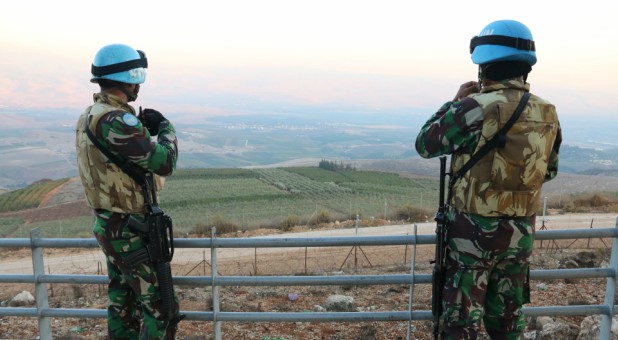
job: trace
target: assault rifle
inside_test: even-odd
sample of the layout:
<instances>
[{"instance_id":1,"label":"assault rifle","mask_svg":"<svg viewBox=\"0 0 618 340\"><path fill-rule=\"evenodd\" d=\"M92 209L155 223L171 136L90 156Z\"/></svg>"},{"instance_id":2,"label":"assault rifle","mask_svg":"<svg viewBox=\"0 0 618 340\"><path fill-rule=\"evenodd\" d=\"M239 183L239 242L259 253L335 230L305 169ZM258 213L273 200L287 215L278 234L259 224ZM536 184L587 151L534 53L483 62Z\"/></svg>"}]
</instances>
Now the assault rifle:
<instances>
[{"instance_id":1,"label":"assault rifle","mask_svg":"<svg viewBox=\"0 0 618 340\"><path fill-rule=\"evenodd\" d=\"M432 278L432 304L433 326L434 339L438 339L440 334L440 320L442 313L442 291L445 283L446 257L446 233L447 221L445 203L445 187L446 167L446 156L439 157L440 163L439 196L439 206L435 216L436 226L436 236L435 257Z\"/></svg>"},{"instance_id":2,"label":"assault rifle","mask_svg":"<svg viewBox=\"0 0 618 340\"><path fill-rule=\"evenodd\" d=\"M137 258L132 259L137 262L149 259L155 267L160 292L162 301L162 305L166 318L170 321L178 322L185 316L176 317L175 303L174 299L171 269L170 263L173 257L174 250L173 237L173 228L172 219L167 215L158 206L156 190L153 182L152 173L145 173L144 190L147 211L144 222L139 221L131 216L129 223L133 230L142 234L147 244L145 251L138 251Z\"/></svg>"}]
</instances>

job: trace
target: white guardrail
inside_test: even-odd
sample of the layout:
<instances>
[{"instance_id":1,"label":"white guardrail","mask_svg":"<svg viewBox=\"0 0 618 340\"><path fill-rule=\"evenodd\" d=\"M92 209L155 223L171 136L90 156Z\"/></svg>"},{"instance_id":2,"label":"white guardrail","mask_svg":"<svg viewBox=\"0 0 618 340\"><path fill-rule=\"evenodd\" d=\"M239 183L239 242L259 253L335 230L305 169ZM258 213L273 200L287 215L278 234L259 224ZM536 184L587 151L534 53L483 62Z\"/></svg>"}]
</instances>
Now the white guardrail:
<instances>
[{"instance_id":1,"label":"white guardrail","mask_svg":"<svg viewBox=\"0 0 618 340\"><path fill-rule=\"evenodd\" d=\"M214 230L211 238L186 239L175 239L175 248L210 248L211 254L212 276L178 276L173 278L173 284L183 286L211 286L213 297L213 311L182 311L187 320L214 322L215 339L221 339L221 323L231 321L254 322L337 322L408 321L408 339L410 339L410 325L413 320L432 320L431 310L413 310L413 286L419 284L431 284L431 274L414 273L416 245L435 244L435 234L418 235L414 224L414 234L397 236L355 236L287 238L283 237L243 238L217 238ZM415 248L411 253L411 269L409 274L371 275L304 276L217 276L217 249L222 248L321 247L342 246L383 246L387 245L411 245ZM302 286L325 285L381 285L402 284L410 285L409 307L408 311L359 312L220 312L219 286ZM108 284L107 275L44 274L43 248L99 248L95 239L56 238L41 238L39 229L33 229L29 238L0 239L0 248L31 248L32 254L33 274L0 274L0 283L33 283L35 287L36 307L30 308L0 307L0 316L37 317L40 339L52 339L51 318L106 318L106 309L84 309L50 308L48 302L47 285L55 283L78 284ZM609 339L611 321L616 309L614 304L618 266L618 219L614 228L586 229L542 230L536 231L536 240L582 239L589 238L613 238L609 267L572 269L531 270L530 278L536 280L571 279L578 278L607 278L607 283L603 305L587 305L525 307L523 311L527 316L553 316L602 315L600 339Z\"/></svg>"}]
</instances>

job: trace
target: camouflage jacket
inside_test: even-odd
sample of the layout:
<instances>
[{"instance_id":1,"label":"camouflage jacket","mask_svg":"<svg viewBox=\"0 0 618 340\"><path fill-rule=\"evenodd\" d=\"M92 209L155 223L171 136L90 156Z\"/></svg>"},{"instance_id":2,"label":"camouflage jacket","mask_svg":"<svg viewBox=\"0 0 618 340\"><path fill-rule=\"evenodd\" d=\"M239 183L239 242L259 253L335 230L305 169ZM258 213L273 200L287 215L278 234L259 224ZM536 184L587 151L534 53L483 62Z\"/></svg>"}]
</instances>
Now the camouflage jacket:
<instances>
[{"instance_id":1,"label":"camouflage jacket","mask_svg":"<svg viewBox=\"0 0 618 340\"><path fill-rule=\"evenodd\" d=\"M533 94L521 116L507 134L506 147L493 149L450 188L453 206L461 211L491 217L522 216L531 216L537 212L540 202L540 191L542 183L555 177L558 169L558 154L561 141L561 132L557 114L553 105ZM452 154L451 174L461 168L474 153L495 135L513 113L524 92L529 90L529 84L511 80L484 87L481 93L471 95L459 101L446 103L425 123L416 139L416 149L422 157L429 158L445 154Z\"/></svg>"},{"instance_id":2,"label":"camouflage jacket","mask_svg":"<svg viewBox=\"0 0 618 340\"><path fill-rule=\"evenodd\" d=\"M129 162L136 168L163 176L171 175L175 168L178 154L176 133L173 125L167 121L160 124L157 142L152 141L148 131L135 115L135 110L112 95L100 93L94 95L95 104L87 108L79 118L76 128L76 145L78 169L90 208L120 213L135 213L142 214L146 212L144 197L141 186L137 183L104 155L90 140L85 131L85 123L90 129L101 145L113 154ZM163 184L158 181L158 188Z\"/></svg>"}]
</instances>

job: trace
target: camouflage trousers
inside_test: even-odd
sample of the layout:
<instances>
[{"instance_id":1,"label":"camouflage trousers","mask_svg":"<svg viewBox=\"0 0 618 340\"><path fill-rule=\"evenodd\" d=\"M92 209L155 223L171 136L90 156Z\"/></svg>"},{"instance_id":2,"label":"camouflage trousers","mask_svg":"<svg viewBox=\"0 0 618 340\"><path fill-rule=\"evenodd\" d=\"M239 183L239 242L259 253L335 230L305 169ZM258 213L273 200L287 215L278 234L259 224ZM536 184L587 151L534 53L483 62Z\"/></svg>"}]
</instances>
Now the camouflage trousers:
<instances>
[{"instance_id":1,"label":"camouflage trousers","mask_svg":"<svg viewBox=\"0 0 618 340\"><path fill-rule=\"evenodd\" d=\"M530 301L529 278L529 258L533 250L535 217L498 219L463 213L451 209L448 214L446 273L445 285L443 291L443 325L442 339L477 339L481 321L491 339L520 339L526 326L524 317L521 311L522 305Z\"/></svg>"},{"instance_id":2,"label":"camouflage trousers","mask_svg":"<svg viewBox=\"0 0 618 340\"><path fill-rule=\"evenodd\" d=\"M162 311L162 306L155 269L151 262L147 261L137 264L123 260L128 256L138 250L142 249L146 246L141 237L130 230L127 224L130 215L107 212L97 212L93 232L101 248L106 256L109 281L108 290L108 296L109 300L107 317L109 339L174 339L177 323L166 320ZM175 308L178 315L178 302L174 291Z\"/></svg>"}]
</instances>

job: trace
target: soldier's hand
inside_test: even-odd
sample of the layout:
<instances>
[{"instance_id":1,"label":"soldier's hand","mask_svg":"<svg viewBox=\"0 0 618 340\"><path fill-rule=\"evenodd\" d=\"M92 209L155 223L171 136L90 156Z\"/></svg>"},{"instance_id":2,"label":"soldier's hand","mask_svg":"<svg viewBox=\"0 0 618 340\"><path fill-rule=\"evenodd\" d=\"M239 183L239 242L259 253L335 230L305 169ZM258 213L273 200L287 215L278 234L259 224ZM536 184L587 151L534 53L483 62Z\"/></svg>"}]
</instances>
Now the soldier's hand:
<instances>
[{"instance_id":1,"label":"soldier's hand","mask_svg":"<svg viewBox=\"0 0 618 340\"><path fill-rule=\"evenodd\" d=\"M454 101L458 101L467 96L473 93L478 93L480 90L478 86L478 82L474 81L470 81L461 85L458 91L453 100Z\"/></svg>"},{"instance_id":2,"label":"soldier's hand","mask_svg":"<svg viewBox=\"0 0 618 340\"><path fill-rule=\"evenodd\" d=\"M148 130L152 136L157 135L159 130L160 123L167 120L160 112L153 109L147 108L141 111L138 117L142 122L142 123Z\"/></svg>"}]
</instances>

